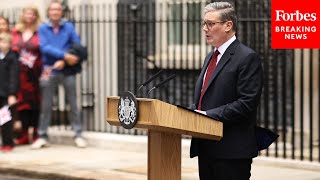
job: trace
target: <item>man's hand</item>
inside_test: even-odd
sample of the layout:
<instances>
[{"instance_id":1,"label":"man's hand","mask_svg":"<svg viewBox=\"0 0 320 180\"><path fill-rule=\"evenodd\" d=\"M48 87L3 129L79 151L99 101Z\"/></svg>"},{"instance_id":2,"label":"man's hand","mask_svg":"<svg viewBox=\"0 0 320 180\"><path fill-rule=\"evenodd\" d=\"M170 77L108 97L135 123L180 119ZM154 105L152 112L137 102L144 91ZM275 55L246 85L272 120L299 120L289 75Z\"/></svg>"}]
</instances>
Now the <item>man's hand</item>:
<instances>
[{"instance_id":1,"label":"man's hand","mask_svg":"<svg viewBox=\"0 0 320 180\"><path fill-rule=\"evenodd\" d=\"M15 96L14 95L10 95L8 98L8 105L11 106L15 104L16 104L17 100Z\"/></svg>"},{"instance_id":2,"label":"man's hand","mask_svg":"<svg viewBox=\"0 0 320 180\"><path fill-rule=\"evenodd\" d=\"M55 62L52 68L58 70L62 70L64 68L65 64L64 60L59 60Z\"/></svg>"},{"instance_id":3,"label":"man's hand","mask_svg":"<svg viewBox=\"0 0 320 180\"><path fill-rule=\"evenodd\" d=\"M78 57L72 54L66 53L64 59L66 61L68 65L72 66L76 64L77 62L78 64L79 58Z\"/></svg>"},{"instance_id":4,"label":"man's hand","mask_svg":"<svg viewBox=\"0 0 320 180\"><path fill-rule=\"evenodd\" d=\"M207 115L206 112L206 111L197 110L193 110L195 111L202 114Z\"/></svg>"}]
</instances>

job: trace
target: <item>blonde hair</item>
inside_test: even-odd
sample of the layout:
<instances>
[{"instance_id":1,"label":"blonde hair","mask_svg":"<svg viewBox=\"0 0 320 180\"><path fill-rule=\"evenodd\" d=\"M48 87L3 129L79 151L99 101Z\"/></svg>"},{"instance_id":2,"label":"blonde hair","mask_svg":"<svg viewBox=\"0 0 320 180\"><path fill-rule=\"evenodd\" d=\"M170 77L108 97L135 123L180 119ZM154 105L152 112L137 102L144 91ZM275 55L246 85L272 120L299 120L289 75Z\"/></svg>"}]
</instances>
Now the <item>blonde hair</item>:
<instances>
[{"instance_id":1,"label":"blonde hair","mask_svg":"<svg viewBox=\"0 0 320 180\"><path fill-rule=\"evenodd\" d=\"M12 37L9 33L5 32L1 33L0 34L0 40L4 40L10 43L11 43Z\"/></svg>"},{"instance_id":2,"label":"blonde hair","mask_svg":"<svg viewBox=\"0 0 320 180\"><path fill-rule=\"evenodd\" d=\"M28 5L30 6L27 6L22 9L22 13L20 17L18 22L15 27L18 31L22 32L24 31L26 26L24 20L24 16L23 18L25 11L29 10L33 11L36 17L37 17L34 24L32 25L31 30L34 32L36 32L39 25L40 25L41 21L40 15L37 7L33 5Z\"/></svg>"}]
</instances>

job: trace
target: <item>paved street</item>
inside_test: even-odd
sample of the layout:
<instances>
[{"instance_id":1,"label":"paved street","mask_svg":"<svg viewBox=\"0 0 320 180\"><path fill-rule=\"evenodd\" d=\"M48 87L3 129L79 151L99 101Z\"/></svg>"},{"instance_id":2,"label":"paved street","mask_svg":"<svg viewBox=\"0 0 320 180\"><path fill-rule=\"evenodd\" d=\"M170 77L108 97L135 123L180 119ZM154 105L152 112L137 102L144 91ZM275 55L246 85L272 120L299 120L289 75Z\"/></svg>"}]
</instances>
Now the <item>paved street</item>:
<instances>
[{"instance_id":1,"label":"paved street","mask_svg":"<svg viewBox=\"0 0 320 180\"><path fill-rule=\"evenodd\" d=\"M6 171L9 172L18 172L23 174L27 177L31 176L46 179L105 179L128 180L146 180L147 156L147 138L142 136L119 135L102 133L87 133L85 134L91 146L84 149L77 148L73 145L71 132L60 133L58 132L51 132L51 142L59 142L59 144L52 144L50 147L39 150L31 150L29 146L22 146L15 148L13 152L7 153L0 153L0 166L1 174ZM252 171L252 180L320 180L320 165L317 163L301 163L298 161L284 161L262 157L254 160ZM189 145L189 140L183 140L182 151L182 180L198 180L197 159L191 159L188 157Z\"/></svg>"}]
</instances>

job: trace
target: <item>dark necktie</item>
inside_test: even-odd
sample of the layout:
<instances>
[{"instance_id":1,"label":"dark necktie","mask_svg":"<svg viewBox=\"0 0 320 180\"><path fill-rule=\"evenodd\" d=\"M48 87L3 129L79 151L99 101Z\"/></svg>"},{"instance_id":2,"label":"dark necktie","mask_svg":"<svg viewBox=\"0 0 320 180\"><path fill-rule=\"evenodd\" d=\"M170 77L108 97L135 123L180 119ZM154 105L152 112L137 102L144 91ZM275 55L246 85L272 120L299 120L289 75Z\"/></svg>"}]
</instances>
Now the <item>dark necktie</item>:
<instances>
[{"instance_id":1,"label":"dark necktie","mask_svg":"<svg viewBox=\"0 0 320 180\"><path fill-rule=\"evenodd\" d=\"M206 74L203 81L204 82L202 87L200 96L198 106L198 110L201 110L201 106L202 100L204 93L209 81L210 77L211 77L216 66L217 60L217 56L219 55L219 51L217 50L216 50L213 55L211 60L208 66Z\"/></svg>"}]
</instances>

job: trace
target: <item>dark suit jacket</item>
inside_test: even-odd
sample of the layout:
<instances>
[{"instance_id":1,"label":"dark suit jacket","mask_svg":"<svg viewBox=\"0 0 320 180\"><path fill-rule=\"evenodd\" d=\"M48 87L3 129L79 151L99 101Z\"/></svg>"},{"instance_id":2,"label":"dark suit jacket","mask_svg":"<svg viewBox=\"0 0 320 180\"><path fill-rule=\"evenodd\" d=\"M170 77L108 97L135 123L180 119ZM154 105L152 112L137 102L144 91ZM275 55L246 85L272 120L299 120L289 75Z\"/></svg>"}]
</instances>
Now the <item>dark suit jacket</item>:
<instances>
[{"instance_id":1,"label":"dark suit jacket","mask_svg":"<svg viewBox=\"0 0 320 180\"><path fill-rule=\"evenodd\" d=\"M255 128L257 111L263 84L263 73L261 61L257 54L251 49L242 44L236 39L227 49L218 63L209 82L202 100L202 110L206 111L207 115L223 122L223 137L220 141L192 138L190 156L193 157L201 154L209 158L230 159L252 158L257 156L258 152L255 135ZM199 77L196 83L193 108L198 106L204 75L212 55L213 51L207 55Z\"/></svg>"},{"instance_id":2,"label":"dark suit jacket","mask_svg":"<svg viewBox=\"0 0 320 180\"><path fill-rule=\"evenodd\" d=\"M82 62L87 59L88 54L87 50L88 49L80 44L72 44L70 50L69 48L68 53L72 54L78 57L79 58L79 62L74 65L71 66L66 63L65 68L63 70L64 75L73 75L81 72L82 68Z\"/></svg>"},{"instance_id":3,"label":"dark suit jacket","mask_svg":"<svg viewBox=\"0 0 320 180\"><path fill-rule=\"evenodd\" d=\"M19 64L17 52L10 50L5 56L3 59L0 59L0 98L6 98L11 95L16 95L16 94L19 89L19 82L20 84L19 77Z\"/></svg>"}]
</instances>

